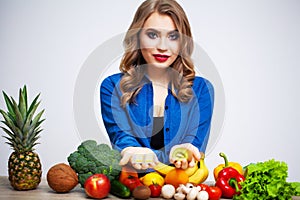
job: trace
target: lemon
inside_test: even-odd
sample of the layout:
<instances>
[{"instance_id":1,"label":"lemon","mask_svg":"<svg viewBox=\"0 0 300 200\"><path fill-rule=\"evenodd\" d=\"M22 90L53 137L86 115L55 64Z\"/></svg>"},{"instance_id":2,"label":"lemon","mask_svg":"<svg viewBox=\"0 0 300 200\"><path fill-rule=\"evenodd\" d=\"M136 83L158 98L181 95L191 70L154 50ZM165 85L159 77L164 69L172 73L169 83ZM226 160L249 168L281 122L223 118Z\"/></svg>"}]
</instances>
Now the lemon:
<instances>
[{"instance_id":1,"label":"lemon","mask_svg":"<svg viewBox=\"0 0 300 200\"><path fill-rule=\"evenodd\" d=\"M159 173L155 172L151 172L149 173L144 176L140 178L141 181L144 185L149 186L153 184L157 184L161 186L165 185L164 184L164 179Z\"/></svg>"}]
</instances>

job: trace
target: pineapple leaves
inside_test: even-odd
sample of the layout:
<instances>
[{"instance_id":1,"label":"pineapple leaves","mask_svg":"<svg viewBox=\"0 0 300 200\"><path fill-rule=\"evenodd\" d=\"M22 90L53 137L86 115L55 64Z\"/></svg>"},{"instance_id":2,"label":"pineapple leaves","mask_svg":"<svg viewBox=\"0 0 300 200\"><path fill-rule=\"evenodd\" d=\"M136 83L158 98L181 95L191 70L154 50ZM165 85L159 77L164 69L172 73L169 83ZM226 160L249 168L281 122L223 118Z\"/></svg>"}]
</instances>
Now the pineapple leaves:
<instances>
[{"instance_id":1,"label":"pineapple leaves","mask_svg":"<svg viewBox=\"0 0 300 200\"><path fill-rule=\"evenodd\" d=\"M27 91L26 84L23 88L19 89L19 94L18 105L13 97L9 97L3 90L3 94L7 109L7 113L6 111L0 109L0 113L1 113L4 119L2 123L6 125L6 127L0 127L7 135L2 137L7 139L6 143L10 145L15 151L21 152L32 151L34 146L38 144L37 141L40 137L39 134L42 130L39 125L46 119L41 119L44 112L44 109L35 115L35 113L40 103L38 100L40 94L37 95L29 106L27 99Z\"/></svg>"},{"instance_id":2,"label":"pineapple leaves","mask_svg":"<svg viewBox=\"0 0 300 200\"><path fill-rule=\"evenodd\" d=\"M23 129L25 132L29 129L30 129L31 126L35 126L37 122L33 121L36 120L39 120L44 111L43 109L41 112L33 119L35 120L32 120L34 114L37 108L40 103L39 101L37 104L35 104L31 110L27 115L28 115L25 123Z\"/></svg>"},{"instance_id":3,"label":"pineapple leaves","mask_svg":"<svg viewBox=\"0 0 300 200\"><path fill-rule=\"evenodd\" d=\"M36 126L36 125L39 121L41 117L44 112L44 109L38 113L35 117L32 122L32 126ZM42 120L40 121L42 121L46 120L44 119Z\"/></svg>"},{"instance_id":4,"label":"pineapple leaves","mask_svg":"<svg viewBox=\"0 0 300 200\"><path fill-rule=\"evenodd\" d=\"M39 133L44 129L39 129L35 131L29 136L28 141L30 141L29 145L28 143L27 145L29 149L33 149L34 146L40 143L35 142L40 138Z\"/></svg>"},{"instance_id":5,"label":"pineapple leaves","mask_svg":"<svg viewBox=\"0 0 300 200\"><path fill-rule=\"evenodd\" d=\"M23 91L21 88L19 91L19 103L18 107L23 119L23 122L26 118L27 108L27 95L26 86L24 86Z\"/></svg>"},{"instance_id":6,"label":"pineapple leaves","mask_svg":"<svg viewBox=\"0 0 300 200\"><path fill-rule=\"evenodd\" d=\"M15 123L18 127L22 129L24 124L24 119L15 100L12 98L14 112L16 117L16 121Z\"/></svg>"},{"instance_id":7,"label":"pineapple leaves","mask_svg":"<svg viewBox=\"0 0 300 200\"><path fill-rule=\"evenodd\" d=\"M2 121L2 123L4 123L16 136L17 137L21 139L21 140L23 139L23 135L20 129L16 126L15 125L11 119L9 117L7 113L6 113L2 110L0 110L1 113L5 120L6 121Z\"/></svg>"},{"instance_id":8,"label":"pineapple leaves","mask_svg":"<svg viewBox=\"0 0 300 200\"><path fill-rule=\"evenodd\" d=\"M8 114L11 119L11 120L15 122L15 116L14 112L13 105L7 94L3 91L3 94L5 101L8 111Z\"/></svg>"},{"instance_id":9,"label":"pineapple leaves","mask_svg":"<svg viewBox=\"0 0 300 200\"><path fill-rule=\"evenodd\" d=\"M27 111L27 89L25 84L22 91L22 94L24 97L26 108Z\"/></svg>"},{"instance_id":10,"label":"pineapple leaves","mask_svg":"<svg viewBox=\"0 0 300 200\"><path fill-rule=\"evenodd\" d=\"M9 142L5 142L8 144L14 149L17 151L18 151L18 148L14 148L19 146L17 145L23 142L19 139L21 138L16 137L13 133L4 127L0 127L8 134L9 137L5 136L2 137L6 138Z\"/></svg>"},{"instance_id":11,"label":"pineapple leaves","mask_svg":"<svg viewBox=\"0 0 300 200\"><path fill-rule=\"evenodd\" d=\"M37 104L36 102L37 102L38 99L40 95L39 93L32 102L28 110L27 113L30 113L32 111L32 109L34 109L35 105ZM39 104L39 103L38 104ZM36 108L35 109L36 109Z\"/></svg>"}]
</instances>

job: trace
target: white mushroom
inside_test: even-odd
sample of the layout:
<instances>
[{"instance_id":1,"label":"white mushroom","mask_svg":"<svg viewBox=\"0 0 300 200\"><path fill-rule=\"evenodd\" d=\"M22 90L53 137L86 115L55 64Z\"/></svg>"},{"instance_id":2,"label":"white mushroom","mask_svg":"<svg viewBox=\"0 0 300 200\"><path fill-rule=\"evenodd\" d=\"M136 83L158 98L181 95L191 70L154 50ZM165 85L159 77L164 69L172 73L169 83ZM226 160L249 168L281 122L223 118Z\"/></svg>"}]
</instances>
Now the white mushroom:
<instances>
[{"instance_id":1,"label":"white mushroom","mask_svg":"<svg viewBox=\"0 0 300 200\"><path fill-rule=\"evenodd\" d=\"M194 188L194 185L191 183L186 183L186 185L185 186L189 188Z\"/></svg>"},{"instance_id":2,"label":"white mushroom","mask_svg":"<svg viewBox=\"0 0 300 200\"><path fill-rule=\"evenodd\" d=\"M174 198L173 197L175 193L175 188L174 186L170 184L167 184L163 186L161 192L161 193L163 197L163 198L168 199Z\"/></svg>"},{"instance_id":3,"label":"white mushroom","mask_svg":"<svg viewBox=\"0 0 300 200\"><path fill-rule=\"evenodd\" d=\"M175 194L174 197L175 200L184 200L186 196L186 195L180 192L179 192Z\"/></svg>"},{"instance_id":4,"label":"white mushroom","mask_svg":"<svg viewBox=\"0 0 300 200\"><path fill-rule=\"evenodd\" d=\"M176 191L179 193L184 193L185 184L184 186L184 184L180 184L177 188Z\"/></svg>"},{"instance_id":5,"label":"white mushroom","mask_svg":"<svg viewBox=\"0 0 300 200\"><path fill-rule=\"evenodd\" d=\"M199 186L194 187L196 188L199 193L201 191L201 187Z\"/></svg>"},{"instance_id":6,"label":"white mushroom","mask_svg":"<svg viewBox=\"0 0 300 200\"><path fill-rule=\"evenodd\" d=\"M187 200L195 200L197 196L198 192L199 193L197 189L194 187L193 188L192 187L186 197Z\"/></svg>"},{"instance_id":7,"label":"white mushroom","mask_svg":"<svg viewBox=\"0 0 300 200\"><path fill-rule=\"evenodd\" d=\"M193 184L189 183L188 182L185 186L185 188L184 186L182 190L183 192L183 193L187 194L192 190L190 189L194 188Z\"/></svg>"},{"instance_id":8,"label":"white mushroom","mask_svg":"<svg viewBox=\"0 0 300 200\"><path fill-rule=\"evenodd\" d=\"M197 195L197 200L208 200L209 199L209 195L207 191L200 191Z\"/></svg>"}]
</instances>

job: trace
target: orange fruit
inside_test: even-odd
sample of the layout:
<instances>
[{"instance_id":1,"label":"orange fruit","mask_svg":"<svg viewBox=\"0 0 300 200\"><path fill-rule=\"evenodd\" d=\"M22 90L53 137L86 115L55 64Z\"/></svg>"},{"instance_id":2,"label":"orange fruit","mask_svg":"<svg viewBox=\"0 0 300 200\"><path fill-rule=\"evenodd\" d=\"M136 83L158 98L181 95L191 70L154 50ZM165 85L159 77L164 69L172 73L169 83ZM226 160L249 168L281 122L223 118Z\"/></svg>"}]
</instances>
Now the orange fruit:
<instances>
[{"instance_id":1,"label":"orange fruit","mask_svg":"<svg viewBox=\"0 0 300 200\"><path fill-rule=\"evenodd\" d=\"M183 169L174 168L167 173L165 177L165 182L166 184L170 184L174 186L176 189L180 184L184 184L188 183L189 179L189 177L185 172Z\"/></svg>"}]
</instances>

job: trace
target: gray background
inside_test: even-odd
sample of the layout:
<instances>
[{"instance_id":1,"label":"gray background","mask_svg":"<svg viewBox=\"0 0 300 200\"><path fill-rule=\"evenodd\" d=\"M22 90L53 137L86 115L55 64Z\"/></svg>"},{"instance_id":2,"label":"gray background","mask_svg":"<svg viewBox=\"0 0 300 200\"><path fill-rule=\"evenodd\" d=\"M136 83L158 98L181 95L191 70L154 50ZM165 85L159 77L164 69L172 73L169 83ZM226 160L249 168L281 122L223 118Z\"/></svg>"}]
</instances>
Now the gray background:
<instances>
[{"instance_id":1,"label":"gray background","mask_svg":"<svg viewBox=\"0 0 300 200\"><path fill-rule=\"evenodd\" d=\"M300 30L300 0L262 0L194 1L180 0L189 18L195 41L202 47L214 63L222 80L226 99L226 110L224 123L216 144L211 147L206 162L211 172L208 180L213 180L212 169L223 160L217 155L221 151L225 152L231 161L236 161L244 165L252 162L265 161L272 158L286 162L289 167L289 181L300 181L299 135L300 92L298 88L300 84L299 74ZM84 62L97 47L112 37L126 31L137 7L142 1L121 1L47 0L5 0L0 0L0 89L15 97L19 88L27 84L31 100L37 93L41 92L41 107L46 109L44 116L46 120L43 125L44 130L37 149L43 164L44 177L52 165L61 162L67 162L66 158L77 147L81 140L74 119L73 98L76 79ZM0 175L7 175L7 161L11 151L2 136L0 142ZM0 107L4 108L4 102L1 95ZM113 68L109 73L117 72L117 68Z\"/></svg>"}]
</instances>

